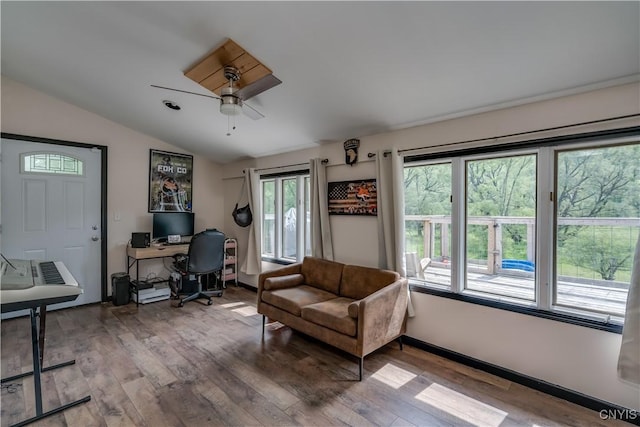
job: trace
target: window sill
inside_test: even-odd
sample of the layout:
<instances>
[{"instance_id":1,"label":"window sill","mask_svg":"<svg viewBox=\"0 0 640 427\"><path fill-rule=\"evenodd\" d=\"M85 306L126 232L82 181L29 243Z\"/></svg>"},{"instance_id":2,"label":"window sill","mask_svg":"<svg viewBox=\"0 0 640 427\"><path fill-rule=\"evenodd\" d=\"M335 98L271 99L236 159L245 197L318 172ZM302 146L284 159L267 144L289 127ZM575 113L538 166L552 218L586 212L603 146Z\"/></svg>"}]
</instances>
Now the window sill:
<instances>
[{"instance_id":1,"label":"window sill","mask_svg":"<svg viewBox=\"0 0 640 427\"><path fill-rule=\"evenodd\" d=\"M296 261L287 260L275 258L263 257L261 258L262 262L266 262L275 264L284 265L290 265L296 263Z\"/></svg>"},{"instance_id":2,"label":"window sill","mask_svg":"<svg viewBox=\"0 0 640 427\"><path fill-rule=\"evenodd\" d=\"M513 312L517 313L571 324L600 330L620 334L622 333L622 325L588 319L566 314L513 304L467 295L456 294L448 291L436 289L426 286L414 283L410 283L409 287L411 291L460 301Z\"/></svg>"}]
</instances>

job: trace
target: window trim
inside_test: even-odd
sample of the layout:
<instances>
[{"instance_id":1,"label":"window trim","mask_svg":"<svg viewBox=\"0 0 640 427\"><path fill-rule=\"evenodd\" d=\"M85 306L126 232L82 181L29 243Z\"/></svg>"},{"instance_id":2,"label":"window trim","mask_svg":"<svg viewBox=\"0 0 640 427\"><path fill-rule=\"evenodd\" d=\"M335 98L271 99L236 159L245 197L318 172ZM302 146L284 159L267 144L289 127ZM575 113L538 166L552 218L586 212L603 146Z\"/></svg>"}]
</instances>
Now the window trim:
<instances>
[{"instance_id":1,"label":"window trim","mask_svg":"<svg viewBox=\"0 0 640 427\"><path fill-rule=\"evenodd\" d=\"M275 258L271 257L267 257L263 256L261 260L264 262L273 263L271 264L288 265L294 264L298 261L294 261L288 260Z\"/></svg>"},{"instance_id":2,"label":"window trim","mask_svg":"<svg viewBox=\"0 0 640 427\"><path fill-rule=\"evenodd\" d=\"M550 200L546 191L551 188L555 197L557 190L557 172L554 168L554 174L544 173L541 168L557 161L557 152L604 146L625 145L636 141L640 135L640 126L634 127L544 138L518 142L510 142L484 147L478 147L404 156L404 167L419 166L442 163L451 163L452 171L451 250L452 260L457 257L457 262L452 262L451 281L448 289L430 285L420 280L409 278L410 290L417 292L504 310L621 334L623 325L616 321L612 322L608 316L602 315L607 320L599 320L599 313L587 311L578 314L579 310L575 308L555 305L556 286L555 281L555 249L556 203ZM504 152L514 155L518 153L534 153L537 157L536 172L537 176L536 185L536 265L540 270L536 271L534 297L530 305L524 300L520 303L510 303L487 297L477 296L466 291L466 240L461 234L466 232L466 162L472 159L503 157ZM539 247L552 247L554 251L548 251L545 256ZM564 150L561 148L571 145Z\"/></svg>"}]
</instances>

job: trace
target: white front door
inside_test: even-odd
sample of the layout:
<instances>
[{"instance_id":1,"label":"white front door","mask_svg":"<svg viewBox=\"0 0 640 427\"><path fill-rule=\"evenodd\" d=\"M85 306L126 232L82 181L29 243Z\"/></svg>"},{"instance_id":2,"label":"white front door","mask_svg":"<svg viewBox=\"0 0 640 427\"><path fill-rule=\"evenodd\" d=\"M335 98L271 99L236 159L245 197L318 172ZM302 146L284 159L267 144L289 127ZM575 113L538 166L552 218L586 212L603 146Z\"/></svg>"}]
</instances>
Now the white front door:
<instances>
[{"instance_id":1,"label":"white front door","mask_svg":"<svg viewBox=\"0 0 640 427\"><path fill-rule=\"evenodd\" d=\"M0 242L0 250L6 258L63 261L84 291L75 301L51 306L55 309L101 301L101 151L96 149L39 143L1 138L2 165L1 170L1 217L2 230ZM2 319L27 314L27 310L3 314Z\"/></svg>"}]
</instances>

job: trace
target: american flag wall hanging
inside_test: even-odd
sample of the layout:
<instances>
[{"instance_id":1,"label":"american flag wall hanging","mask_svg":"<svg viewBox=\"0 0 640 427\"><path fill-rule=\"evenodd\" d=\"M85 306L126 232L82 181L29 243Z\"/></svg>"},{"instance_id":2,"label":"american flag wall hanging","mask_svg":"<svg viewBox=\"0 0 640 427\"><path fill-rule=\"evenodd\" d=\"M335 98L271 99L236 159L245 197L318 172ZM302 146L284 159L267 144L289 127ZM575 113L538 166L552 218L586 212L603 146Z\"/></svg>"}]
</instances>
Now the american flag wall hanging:
<instances>
[{"instance_id":1,"label":"american flag wall hanging","mask_svg":"<svg viewBox=\"0 0 640 427\"><path fill-rule=\"evenodd\" d=\"M328 182L328 204L329 214L334 215L366 215L377 216L377 184L375 179L366 179L364 180L358 180L335 182Z\"/></svg>"}]
</instances>

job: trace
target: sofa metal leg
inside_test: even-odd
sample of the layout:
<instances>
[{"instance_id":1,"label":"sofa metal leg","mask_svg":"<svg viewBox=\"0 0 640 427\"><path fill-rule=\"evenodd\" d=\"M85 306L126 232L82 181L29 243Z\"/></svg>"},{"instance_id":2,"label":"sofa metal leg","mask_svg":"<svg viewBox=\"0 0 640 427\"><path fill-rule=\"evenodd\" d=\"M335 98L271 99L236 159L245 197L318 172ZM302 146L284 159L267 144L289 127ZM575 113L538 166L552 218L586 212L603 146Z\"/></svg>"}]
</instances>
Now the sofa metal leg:
<instances>
[{"instance_id":1,"label":"sofa metal leg","mask_svg":"<svg viewBox=\"0 0 640 427\"><path fill-rule=\"evenodd\" d=\"M399 348L400 346L400 351L403 351L403 345L402 336L400 336L399 338L398 336Z\"/></svg>"},{"instance_id":2,"label":"sofa metal leg","mask_svg":"<svg viewBox=\"0 0 640 427\"><path fill-rule=\"evenodd\" d=\"M264 336L265 327L266 317L264 314L262 317L262 335Z\"/></svg>"},{"instance_id":3,"label":"sofa metal leg","mask_svg":"<svg viewBox=\"0 0 640 427\"><path fill-rule=\"evenodd\" d=\"M359 381L362 381L363 373L363 365L364 357L360 357L359 362Z\"/></svg>"}]
</instances>

